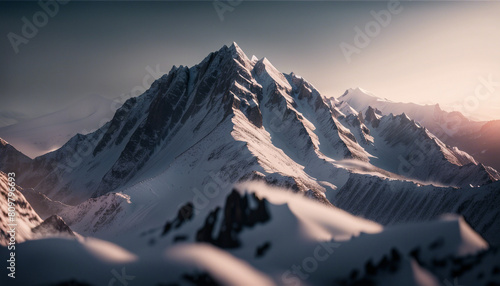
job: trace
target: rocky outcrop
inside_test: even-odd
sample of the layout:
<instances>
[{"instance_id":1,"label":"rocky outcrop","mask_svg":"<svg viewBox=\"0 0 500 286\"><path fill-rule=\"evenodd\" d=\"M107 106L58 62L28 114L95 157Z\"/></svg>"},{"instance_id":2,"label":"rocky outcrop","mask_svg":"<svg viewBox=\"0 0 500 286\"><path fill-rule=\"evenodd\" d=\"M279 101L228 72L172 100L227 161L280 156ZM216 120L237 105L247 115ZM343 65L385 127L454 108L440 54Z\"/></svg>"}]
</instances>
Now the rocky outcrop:
<instances>
[{"instance_id":1,"label":"rocky outcrop","mask_svg":"<svg viewBox=\"0 0 500 286\"><path fill-rule=\"evenodd\" d=\"M237 234L245 228L250 228L259 223L265 223L271 219L269 211L267 209L267 200L258 198L254 193L250 195L246 194L240 195L239 191L233 190L227 198L224 208L217 208L210 213L206 219L204 224L197 232L196 237L196 241L201 242L208 242L222 248L235 248L241 245ZM219 222L220 224L218 233L213 234L215 226ZM250 207L255 203L256 207Z\"/></svg>"},{"instance_id":2,"label":"rocky outcrop","mask_svg":"<svg viewBox=\"0 0 500 286\"><path fill-rule=\"evenodd\" d=\"M62 218L56 215L52 215L37 226L31 229L33 233L39 236L67 236L74 237L75 235L68 225L66 224Z\"/></svg>"}]
</instances>

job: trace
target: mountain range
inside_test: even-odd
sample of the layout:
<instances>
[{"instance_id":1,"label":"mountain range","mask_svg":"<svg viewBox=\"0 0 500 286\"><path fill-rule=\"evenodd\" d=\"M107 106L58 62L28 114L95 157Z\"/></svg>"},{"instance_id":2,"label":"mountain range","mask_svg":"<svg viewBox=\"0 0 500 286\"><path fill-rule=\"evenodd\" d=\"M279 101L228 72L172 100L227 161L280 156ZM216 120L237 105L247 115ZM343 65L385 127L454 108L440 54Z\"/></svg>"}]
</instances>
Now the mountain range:
<instances>
[{"instance_id":1,"label":"mountain range","mask_svg":"<svg viewBox=\"0 0 500 286\"><path fill-rule=\"evenodd\" d=\"M457 147L473 156L479 161L496 169L500 169L500 133L497 132L500 125L500 120L486 121L474 121L469 119L458 111L450 112L441 109L439 104L431 105L423 105L412 103L407 103L395 102L375 96L369 92L359 88L354 89L348 89L343 95L338 98L338 107L347 106L356 110L364 112L370 107L377 109L382 114L387 115L392 114L400 114L404 113L426 128L433 134L446 144Z\"/></svg>"},{"instance_id":2,"label":"mountain range","mask_svg":"<svg viewBox=\"0 0 500 286\"><path fill-rule=\"evenodd\" d=\"M143 285L445 285L457 279L465 285L494 285L500 281L497 247L500 243L499 174L494 167L500 160L486 162L465 146L475 138L495 135L495 123L479 123L463 119L451 133L447 122L456 113L448 113L436 107L401 104L379 99L361 89L350 89L338 99L325 97L309 82L294 73L280 73L267 58L248 58L237 43L211 53L194 67L174 66L169 73L156 80L144 94L126 101L108 122L93 132L75 135L58 149L31 159L3 139L0 145L0 171L16 173L20 196L28 201L22 206L35 218L26 227L25 242L19 245L20 269L27 267L34 275L21 277L18 283L31 284L50 285L59 283L108 284L117 270L126 271L133 282ZM49 271L69 264L78 265L63 272ZM486 154L498 148L485 142ZM51 252L50 264L40 260ZM2 228L0 243L8 237ZM428 118L438 114L443 121ZM0 255L9 255L3 247Z\"/></svg>"}]
</instances>

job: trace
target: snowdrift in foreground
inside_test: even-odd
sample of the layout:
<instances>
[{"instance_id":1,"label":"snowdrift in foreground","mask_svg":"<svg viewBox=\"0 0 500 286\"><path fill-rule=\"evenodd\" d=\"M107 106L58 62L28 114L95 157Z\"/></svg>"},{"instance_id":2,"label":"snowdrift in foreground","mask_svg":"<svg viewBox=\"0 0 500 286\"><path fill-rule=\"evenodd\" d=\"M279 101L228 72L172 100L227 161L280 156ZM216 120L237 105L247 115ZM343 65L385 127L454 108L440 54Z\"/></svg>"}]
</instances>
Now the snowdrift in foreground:
<instances>
[{"instance_id":1,"label":"snowdrift in foreground","mask_svg":"<svg viewBox=\"0 0 500 286\"><path fill-rule=\"evenodd\" d=\"M129 249L125 249L112 242L89 238L81 239L66 239L56 238L33 240L19 244L16 254L18 273L14 284L2 273L0 281L4 285L53 285L59 283L81 283L85 285L112 285L121 279L131 285L246 285L433 285L446 285L445 281L457 280L464 285L487 285L491 282L500 283L499 264L500 254L493 249L459 217L451 216L429 222L400 225L384 228L379 224L353 216L339 209L322 204L286 190L270 187L262 183L245 183L236 187L226 198L225 203L215 210L205 209L195 213L184 207L179 210L185 213L174 219L166 218L167 224L173 221L172 228L155 228L145 237L132 232L126 238L134 242ZM230 238L238 241L238 245L221 243L217 238L226 239ZM7 248L0 248L0 256L5 257L8 253ZM476 283L480 272L483 283ZM155 243L148 243L153 235L156 239ZM206 233L214 240L207 239Z\"/></svg>"}]
</instances>

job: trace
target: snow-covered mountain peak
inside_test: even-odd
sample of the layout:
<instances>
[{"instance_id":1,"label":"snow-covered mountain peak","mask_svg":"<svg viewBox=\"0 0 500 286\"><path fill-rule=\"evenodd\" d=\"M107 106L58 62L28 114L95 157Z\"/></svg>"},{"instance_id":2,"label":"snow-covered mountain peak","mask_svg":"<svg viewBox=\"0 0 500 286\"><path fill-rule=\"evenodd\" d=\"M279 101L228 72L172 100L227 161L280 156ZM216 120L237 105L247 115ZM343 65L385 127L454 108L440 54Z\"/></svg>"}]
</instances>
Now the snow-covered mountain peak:
<instances>
[{"instance_id":1,"label":"snow-covered mountain peak","mask_svg":"<svg viewBox=\"0 0 500 286\"><path fill-rule=\"evenodd\" d=\"M70 237L74 237L75 234L60 216L56 215L52 215L37 226L32 228L32 232L38 237L48 237L53 236Z\"/></svg>"},{"instance_id":2,"label":"snow-covered mountain peak","mask_svg":"<svg viewBox=\"0 0 500 286\"><path fill-rule=\"evenodd\" d=\"M8 145L9 143L1 138L0 139L0 144L4 146Z\"/></svg>"},{"instance_id":3,"label":"snow-covered mountain peak","mask_svg":"<svg viewBox=\"0 0 500 286\"><path fill-rule=\"evenodd\" d=\"M473 157L458 148L447 145L421 125L404 113L397 115L390 114L382 116L378 114L377 110L369 106L365 113L367 125L372 127L369 134L374 137L374 146L367 146L367 151L376 157L370 162L386 170L423 181L427 181L443 185L459 187L483 185L499 180L500 176L493 168L482 168Z\"/></svg>"},{"instance_id":4,"label":"snow-covered mountain peak","mask_svg":"<svg viewBox=\"0 0 500 286\"><path fill-rule=\"evenodd\" d=\"M365 115L364 119L368 122L371 123L372 126L376 128L378 125L380 121L381 116L378 113L377 115L376 109L375 109L370 106L369 105L366 111L365 110Z\"/></svg>"},{"instance_id":5,"label":"snow-covered mountain peak","mask_svg":"<svg viewBox=\"0 0 500 286\"><path fill-rule=\"evenodd\" d=\"M348 90L355 93L361 93L375 97L377 97L372 94L372 93L367 90L364 89L360 87L357 87L353 88L349 88Z\"/></svg>"},{"instance_id":6,"label":"snow-covered mountain peak","mask_svg":"<svg viewBox=\"0 0 500 286\"><path fill-rule=\"evenodd\" d=\"M262 57L262 58L258 60L256 64L256 69L258 64L258 70L265 68L268 68L273 70L277 72L276 68L275 68L267 58L268 57Z\"/></svg>"},{"instance_id":7,"label":"snow-covered mountain peak","mask_svg":"<svg viewBox=\"0 0 500 286\"><path fill-rule=\"evenodd\" d=\"M398 116L401 118L401 122L412 122L412 121L414 122L407 114L403 112L403 113Z\"/></svg>"},{"instance_id":8,"label":"snow-covered mountain peak","mask_svg":"<svg viewBox=\"0 0 500 286\"><path fill-rule=\"evenodd\" d=\"M435 106L435 110L438 111L442 111L441 107L440 107L439 103L436 103Z\"/></svg>"},{"instance_id":9,"label":"snow-covered mountain peak","mask_svg":"<svg viewBox=\"0 0 500 286\"><path fill-rule=\"evenodd\" d=\"M346 101L350 103L353 102L362 102L368 105L369 105L370 102L384 100L374 95L368 91L358 87L355 88L350 88L345 91L343 95L338 98L339 101Z\"/></svg>"},{"instance_id":10,"label":"snow-covered mountain peak","mask_svg":"<svg viewBox=\"0 0 500 286\"><path fill-rule=\"evenodd\" d=\"M237 43L233 41L231 45L229 47L232 51L236 51L238 53L244 54L244 53Z\"/></svg>"},{"instance_id":11,"label":"snow-covered mountain peak","mask_svg":"<svg viewBox=\"0 0 500 286\"><path fill-rule=\"evenodd\" d=\"M488 124L485 122L473 121L457 111L450 112L443 110L439 104L426 105L414 103L395 102L388 100L376 97L369 93L365 93L360 90L352 89L348 89L344 94L337 99L344 101L356 110L364 112L370 106L379 109L384 115L405 113L409 117L428 129L433 134L445 143L449 145L456 146L472 155L479 161L500 170L500 164L498 160L500 152L500 136L495 136L494 133L499 134L498 131L493 132L483 130L482 127ZM480 138L483 140L476 140Z\"/></svg>"},{"instance_id":12,"label":"snow-covered mountain peak","mask_svg":"<svg viewBox=\"0 0 500 286\"><path fill-rule=\"evenodd\" d=\"M248 59L248 58L241 48L240 47L236 42L233 42L229 48L233 57L240 57Z\"/></svg>"},{"instance_id":13,"label":"snow-covered mountain peak","mask_svg":"<svg viewBox=\"0 0 500 286\"><path fill-rule=\"evenodd\" d=\"M283 74L275 68L269 60L265 56L255 63L254 72L263 83L263 87L267 86L271 83L275 83L286 90L288 91L292 90L290 85Z\"/></svg>"},{"instance_id":14,"label":"snow-covered mountain peak","mask_svg":"<svg viewBox=\"0 0 500 286\"><path fill-rule=\"evenodd\" d=\"M294 78L302 79L303 77L299 75L292 71L289 75Z\"/></svg>"},{"instance_id":15,"label":"snow-covered mountain peak","mask_svg":"<svg viewBox=\"0 0 500 286\"><path fill-rule=\"evenodd\" d=\"M233 59L234 59L244 66L248 68L251 66L252 62L238 45L235 41L228 47L225 46L219 50L219 53L221 53L223 49L227 49Z\"/></svg>"}]
</instances>

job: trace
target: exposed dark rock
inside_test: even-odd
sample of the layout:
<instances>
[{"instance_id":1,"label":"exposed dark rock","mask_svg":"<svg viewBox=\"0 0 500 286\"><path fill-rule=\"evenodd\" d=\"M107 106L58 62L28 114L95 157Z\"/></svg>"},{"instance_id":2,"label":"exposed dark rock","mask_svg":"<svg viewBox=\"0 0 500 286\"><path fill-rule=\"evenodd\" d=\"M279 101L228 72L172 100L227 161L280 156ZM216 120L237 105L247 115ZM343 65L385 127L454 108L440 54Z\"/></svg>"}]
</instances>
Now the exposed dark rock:
<instances>
[{"instance_id":1,"label":"exposed dark rock","mask_svg":"<svg viewBox=\"0 0 500 286\"><path fill-rule=\"evenodd\" d=\"M168 234L168 233L172 228L172 227L176 229L183 225L186 221L188 221L192 219L194 215L194 207L192 203L188 201L188 203L181 207L178 212L177 217L172 221L167 221L165 225L164 226L161 236L164 236Z\"/></svg>"},{"instance_id":2,"label":"exposed dark rock","mask_svg":"<svg viewBox=\"0 0 500 286\"><path fill-rule=\"evenodd\" d=\"M365 119L368 123L369 121L373 127L376 128L378 127L380 123L380 119L377 118L376 111L370 106L369 106L365 113Z\"/></svg>"},{"instance_id":3,"label":"exposed dark rock","mask_svg":"<svg viewBox=\"0 0 500 286\"><path fill-rule=\"evenodd\" d=\"M222 248L234 248L239 247L241 243L238 238L238 233L247 227L253 227L255 224L267 222L270 218L270 214L267 209L267 201L264 199L259 199L255 194L247 195L240 195L239 191L233 190L226 199L225 207L220 215L223 215L219 233L213 236L213 230L219 214L219 208L217 208L208 215L204 225L197 233L196 240L200 242L208 242ZM254 208L250 208L249 200L253 200L257 206Z\"/></svg>"},{"instance_id":4,"label":"exposed dark rock","mask_svg":"<svg viewBox=\"0 0 500 286\"><path fill-rule=\"evenodd\" d=\"M440 238L429 245L429 249L431 250L435 250L442 247L443 246L445 241L444 242L444 238Z\"/></svg>"},{"instance_id":5,"label":"exposed dark rock","mask_svg":"<svg viewBox=\"0 0 500 286\"><path fill-rule=\"evenodd\" d=\"M173 238L173 242L176 242L185 241L189 238L188 237L187 235L178 235Z\"/></svg>"},{"instance_id":6,"label":"exposed dark rock","mask_svg":"<svg viewBox=\"0 0 500 286\"><path fill-rule=\"evenodd\" d=\"M265 253L270 249L271 245L271 243L270 242L266 242L262 245L257 247L255 255L255 257L260 257L264 256Z\"/></svg>"}]
</instances>

